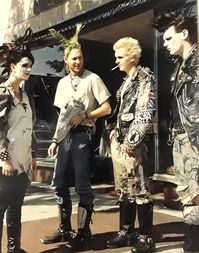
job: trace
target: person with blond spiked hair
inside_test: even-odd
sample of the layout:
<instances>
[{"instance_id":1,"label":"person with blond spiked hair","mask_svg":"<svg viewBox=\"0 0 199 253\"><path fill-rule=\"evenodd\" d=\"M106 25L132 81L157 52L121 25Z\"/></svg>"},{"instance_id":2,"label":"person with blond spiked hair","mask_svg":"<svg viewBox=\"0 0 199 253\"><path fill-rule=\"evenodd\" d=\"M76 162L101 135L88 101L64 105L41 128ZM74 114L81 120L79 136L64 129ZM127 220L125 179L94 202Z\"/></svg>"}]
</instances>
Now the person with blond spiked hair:
<instances>
[{"instance_id":1,"label":"person with blond spiked hair","mask_svg":"<svg viewBox=\"0 0 199 253\"><path fill-rule=\"evenodd\" d=\"M107 242L107 248L113 248L129 246L133 246L132 252L152 252L154 249L154 243L152 238L153 210L153 202L146 182L147 172L147 168L144 163L147 159L147 147L145 143L146 136L153 132L153 127L156 109L156 81L153 74L149 68L140 66L139 62L142 50L138 41L131 37L125 37L118 40L113 46L115 53L115 62L121 71L126 72L126 77L116 94L119 106L119 111L117 115L117 125L110 135L112 157L114 170L115 188L118 193L120 209L119 210L119 230L118 234ZM138 214L139 228L139 234L135 233L134 226L136 215L136 210Z\"/></svg>"}]
</instances>

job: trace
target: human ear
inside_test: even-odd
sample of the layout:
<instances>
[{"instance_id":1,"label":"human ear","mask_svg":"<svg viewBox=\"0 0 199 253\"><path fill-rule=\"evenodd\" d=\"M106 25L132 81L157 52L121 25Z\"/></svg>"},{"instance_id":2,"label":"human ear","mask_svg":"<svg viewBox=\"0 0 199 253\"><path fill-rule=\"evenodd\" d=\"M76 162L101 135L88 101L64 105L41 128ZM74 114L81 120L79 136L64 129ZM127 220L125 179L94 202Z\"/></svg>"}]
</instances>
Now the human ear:
<instances>
[{"instance_id":1,"label":"human ear","mask_svg":"<svg viewBox=\"0 0 199 253\"><path fill-rule=\"evenodd\" d=\"M67 60L66 56L64 56L64 60L65 64L67 64Z\"/></svg>"},{"instance_id":2,"label":"human ear","mask_svg":"<svg viewBox=\"0 0 199 253\"><path fill-rule=\"evenodd\" d=\"M13 71L15 66L14 62L13 64L12 62L10 65L10 70Z\"/></svg>"},{"instance_id":3,"label":"human ear","mask_svg":"<svg viewBox=\"0 0 199 253\"><path fill-rule=\"evenodd\" d=\"M184 40L188 38L189 37L189 33L187 29L183 29L182 34Z\"/></svg>"}]
</instances>

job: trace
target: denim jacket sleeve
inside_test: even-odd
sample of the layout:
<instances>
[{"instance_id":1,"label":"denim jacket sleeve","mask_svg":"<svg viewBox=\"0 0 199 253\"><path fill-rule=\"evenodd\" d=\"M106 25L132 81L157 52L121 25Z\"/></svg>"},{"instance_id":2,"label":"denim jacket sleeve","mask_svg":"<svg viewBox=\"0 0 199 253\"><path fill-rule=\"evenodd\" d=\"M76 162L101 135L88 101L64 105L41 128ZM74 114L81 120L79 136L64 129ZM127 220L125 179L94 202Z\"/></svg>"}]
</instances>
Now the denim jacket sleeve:
<instances>
[{"instance_id":1,"label":"denim jacket sleeve","mask_svg":"<svg viewBox=\"0 0 199 253\"><path fill-rule=\"evenodd\" d=\"M133 149L134 149L142 142L144 138L147 133L152 133L154 129L153 129L155 117L156 109L156 81L154 75L150 72L146 71L148 72L143 71L144 75L141 75L140 80L138 87L138 94L137 101L135 107L135 114L134 119L131 124L125 138L124 142L128 145Z\"/></svg>"}]
</instances>

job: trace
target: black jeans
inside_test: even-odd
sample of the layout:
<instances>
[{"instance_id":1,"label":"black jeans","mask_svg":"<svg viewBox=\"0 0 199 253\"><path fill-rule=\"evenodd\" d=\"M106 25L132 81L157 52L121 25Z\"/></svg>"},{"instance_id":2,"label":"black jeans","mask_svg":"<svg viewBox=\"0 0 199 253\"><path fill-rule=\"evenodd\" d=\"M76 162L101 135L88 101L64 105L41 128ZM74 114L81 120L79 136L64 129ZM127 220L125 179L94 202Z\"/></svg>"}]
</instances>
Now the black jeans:
<instances>
[{"instance_id":1,"label":"black jeans","mask_svg":"<svg viewBox=\"0 0 199 253\"><path fill-rule=\"evenodd\" d=\"M2 175L0 167L0 253L1 251L2 232L3 228L3 222L5 211L6 213L7 234L8 242L8 253L16 252L20 249L21 233L21 208L23 204L24 199L26 190L29 180L26 173L23 173L19 175L7 176Z\"/></svg>"}]
</instances>

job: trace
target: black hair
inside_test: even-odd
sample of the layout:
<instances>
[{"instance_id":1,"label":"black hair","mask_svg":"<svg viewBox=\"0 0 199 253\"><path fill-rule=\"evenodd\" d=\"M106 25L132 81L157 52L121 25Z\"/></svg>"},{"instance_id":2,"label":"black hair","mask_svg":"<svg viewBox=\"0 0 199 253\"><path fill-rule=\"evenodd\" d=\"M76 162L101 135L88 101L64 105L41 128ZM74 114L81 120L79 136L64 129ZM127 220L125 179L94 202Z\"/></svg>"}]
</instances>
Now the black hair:
<instances>
[{"instance_id":1,"label":"black hair","mask_svg":"<svg viewBox=\"0 0 199 253\"><path fill-rule=\"evenodd\" d=\"M181 14L177 16L167 16L163 14L163 15L155 19L153 23L153 27L157 29L157 30L161 32L165 32L169 27L174 26L176 32L179 33L183 31L185 29L187 29L189 34L189 38L190 42L194 44L195 43L197 42L197 26L196 17L194 16L185 16Z\"/></svg>"},{"instance_id":2,"label":"black hair","mask_svg":"<svg viewBox=\"0 0 199 253\"><path fill-rule=\"evenodd\" d=\"M31 59L32 64L34 64L34 58L32 54L31 55L30 46L31 42L33 33L31 28L28 28L25 33L24 36L18 37L20 38L15 38L15 41L11 43L7 43L3 44L1 52L0 52L3 56L4 60L2 66L4 69L1 74L3 75L3 74L7 73L8 76L10 73L10 67L12 63L15 64L17 64L22 58L27 57L30 61Z\"/></svg>"}]
</instances>

